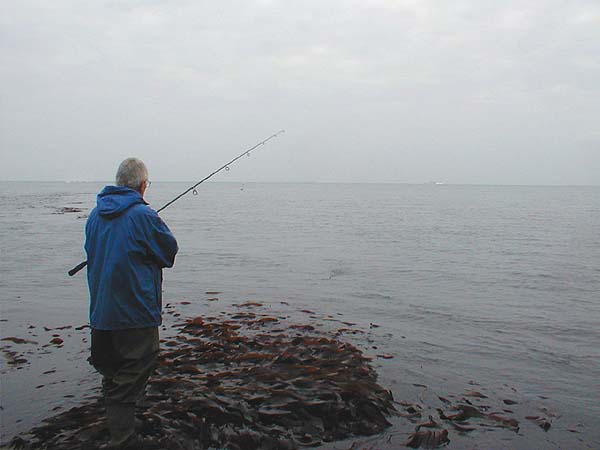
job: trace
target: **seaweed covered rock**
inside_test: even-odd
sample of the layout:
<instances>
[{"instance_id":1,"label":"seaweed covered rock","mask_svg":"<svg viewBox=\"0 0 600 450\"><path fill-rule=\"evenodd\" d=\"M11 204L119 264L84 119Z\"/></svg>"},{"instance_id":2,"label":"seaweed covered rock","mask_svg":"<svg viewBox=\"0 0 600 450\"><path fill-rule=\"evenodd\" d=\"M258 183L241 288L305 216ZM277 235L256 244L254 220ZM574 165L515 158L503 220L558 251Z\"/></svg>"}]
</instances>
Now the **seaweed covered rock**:
<instances>
[{"instance_id":1,"label":"seaweed covered rock","mask_svg":"<svg viewBox=\"0 0 600 450\"><path fill-rule=\"evenodd\" d=\"M178 325L179 333L165 341L156 373L150 380L144 408L138 412L140 434L149 444L164 449L200 449L212 447L234 449L292 449L304 446L311 446L352 436L366 436L379 433L391 424L385 417L396 413L391 392L377 384L377 374L358 348L307 326L289 324L284 320L247 311L229 314L219 318L197 318L188 320ZM105 448L108 438L102 403L99 399L92 403L80 406L45 420L43 424L13 441L14 446L36 449L82 449Z\"/></svg>"}]
</instances>

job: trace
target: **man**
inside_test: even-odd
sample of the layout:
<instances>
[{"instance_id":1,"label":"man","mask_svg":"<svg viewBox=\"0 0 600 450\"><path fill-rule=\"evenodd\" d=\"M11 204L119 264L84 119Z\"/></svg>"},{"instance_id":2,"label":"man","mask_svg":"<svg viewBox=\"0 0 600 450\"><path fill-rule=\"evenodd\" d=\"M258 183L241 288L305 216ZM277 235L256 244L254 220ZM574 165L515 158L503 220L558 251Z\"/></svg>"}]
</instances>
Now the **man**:
<instances>
[{"instance_id":1,"label":"man","mask_svg":"<svg viewBox=\"0 0 600 450\"><path fill-rule=\"evenodd\" d=\"M158 328L161 323L162 293L162 268L173 266L178 247L174 236L155 211L148 206L143 197L150 183L147 170L143 162L135 158L128 158L121 163L116 174L116 186L107 186L97 195L97 205L90 214L85 227L88 276L90 297L91 351L90 363L103 375L103 390L106 407L107 421L111 439L110 445L115 448L135 448L139 439L135 432L135 404L144 392L148 378L155 366L159 348Z\"/></svg>"}]
</instances>

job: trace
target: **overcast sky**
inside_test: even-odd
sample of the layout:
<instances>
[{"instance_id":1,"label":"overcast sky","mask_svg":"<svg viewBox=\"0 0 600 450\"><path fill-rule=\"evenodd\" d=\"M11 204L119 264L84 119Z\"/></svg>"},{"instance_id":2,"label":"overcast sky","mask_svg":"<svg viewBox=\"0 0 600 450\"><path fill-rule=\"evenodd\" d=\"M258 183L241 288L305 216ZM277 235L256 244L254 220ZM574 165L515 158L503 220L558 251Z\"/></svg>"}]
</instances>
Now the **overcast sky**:
<instances>
[{"instance_id":1,"label":"overcast sky","mask_svg":"<svg viewBox=\"0 0 600 450\"><path fill-rule=\"evenodd\" d=\"M219 177L222 181L444 182L506 184L600 184L600 0L535 1L461 0L218 1L174 0L51 0L3 0L0 9L0 137L1 151L0 180L111 180L119 162L127 156L138 156L147 162L152 180L197 180L250 146L282 128L287 132Z\"/></svg>"}]
</instances>

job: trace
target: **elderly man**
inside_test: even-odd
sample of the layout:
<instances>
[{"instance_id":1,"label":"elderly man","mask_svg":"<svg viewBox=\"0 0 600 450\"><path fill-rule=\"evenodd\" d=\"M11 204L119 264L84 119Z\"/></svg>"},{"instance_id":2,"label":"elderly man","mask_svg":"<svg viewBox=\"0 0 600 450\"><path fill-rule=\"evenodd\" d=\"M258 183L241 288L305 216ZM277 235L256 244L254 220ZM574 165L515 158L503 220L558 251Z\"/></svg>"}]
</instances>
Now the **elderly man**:
<instances>
[{"instance_id":1,"label":"elderly man","mask_svg":"<svg viewBox=\"0 0 600 450\"><path fill-rule=\"evenodd\" d=\"M159 348L158 328L161 323L162 268L173 266L178 247L176 240L167 226L143 198L150 183L147 170L143 162L135 158L128 158L121 163L116 174L116 186L107 186L97 195L97 205L90 214L85 229L88 266L88 282L90 294L91 354L90 362L103 376L103 389L112 448L135 448L139 444L135 428L135 405L144 392L148 378L155 366Z\"/></svg>"}]
</instances>

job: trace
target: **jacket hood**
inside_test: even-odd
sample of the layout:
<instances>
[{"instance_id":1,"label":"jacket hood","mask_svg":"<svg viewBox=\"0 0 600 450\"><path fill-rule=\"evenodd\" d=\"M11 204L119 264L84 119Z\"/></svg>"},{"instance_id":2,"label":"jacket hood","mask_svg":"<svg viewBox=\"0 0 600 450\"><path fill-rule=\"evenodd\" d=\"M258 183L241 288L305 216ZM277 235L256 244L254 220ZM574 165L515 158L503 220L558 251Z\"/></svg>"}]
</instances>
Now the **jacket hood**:
<instances>
[{"instance_id":1,"label":"jacket hood","mask_svg":"<svg viewBox=\"0 0 600 450\"><path fill-rule=\"evenodd\" d=\"M106 218L113 218L118 216L134 205L139 204L147 204L142 197L140 193L128 187L120 186L105 186L103 190L97 195L97 209L99 214Z\"/></svg>"}]
</instances>

